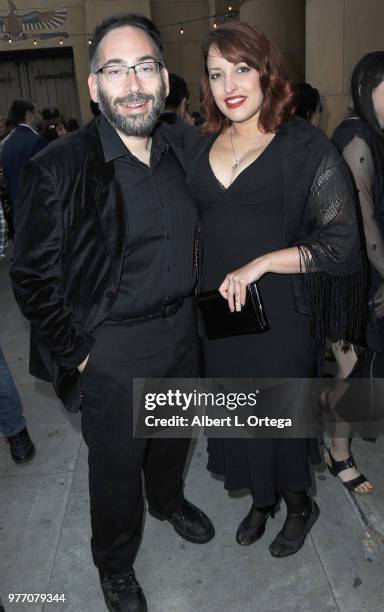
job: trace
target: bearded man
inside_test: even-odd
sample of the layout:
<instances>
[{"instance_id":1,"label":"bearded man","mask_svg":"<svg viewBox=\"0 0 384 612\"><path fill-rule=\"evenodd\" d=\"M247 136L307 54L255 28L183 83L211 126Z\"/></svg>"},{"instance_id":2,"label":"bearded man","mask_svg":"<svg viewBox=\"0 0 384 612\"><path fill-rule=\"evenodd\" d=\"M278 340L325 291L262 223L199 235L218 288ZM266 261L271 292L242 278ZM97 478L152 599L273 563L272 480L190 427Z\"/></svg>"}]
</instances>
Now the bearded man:
<instances>
[{"instance_id":1,"label":"bearded man","mask_svg":"<svg viewBox=\"0 0 384 612\"><path fill-rule=\"evenodd\" d=\"M215 531L207 516L184 498L182 476L190 442L184 439L138 439L133 436L132 401L132 378L194 377L198 374L196 329L192 296L194 284L193 266L197 211L185 185L182 158L171 125L156 125L168 92L168 73L164 65L159 32L149 20L140 16L126 15L107 19L95 31L91 53L91 72L88 83L92 99L99 104L102 115L80 130L53 143L25 166L17 207L17 231L11 275L19 307L32 324L34 353L31 357L31 372L53 382L59 396L71 412L79 409L81 402L82 432L89 449L89 479L93 558L99 572L107 608L114 611L141 612L147 610L146 600L132 569L140 541L143 511L142 471L149 510L158 518L169 521L181 537L198 544L210 541Z\"/></svg>"}]
</instances>

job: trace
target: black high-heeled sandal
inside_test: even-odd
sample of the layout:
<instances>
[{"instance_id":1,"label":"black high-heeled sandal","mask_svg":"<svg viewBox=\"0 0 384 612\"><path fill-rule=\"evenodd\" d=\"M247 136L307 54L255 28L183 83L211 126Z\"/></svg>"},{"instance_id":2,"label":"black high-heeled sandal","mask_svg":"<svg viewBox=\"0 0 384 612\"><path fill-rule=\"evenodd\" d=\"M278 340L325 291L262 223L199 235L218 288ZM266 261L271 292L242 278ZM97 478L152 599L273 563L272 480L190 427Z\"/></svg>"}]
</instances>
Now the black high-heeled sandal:
<instances>
[{"instance_id":1,"label":"black high-heeled sandal","mask_svg":"<svg viewBox=\"0 0 384 612\"><path fill-rule=\"evenodd\" d=\"M261 510L252 505L250 511L240 524L236 534L236 542L242 546L247 546L255 542L262 537L265 531L266 522L269 517L274 518L276 505L267 506Z\"/></svg>"},{"instance_id":2,"label":"black high-heeled sandal","mask_svg":"<svg viewBox=\"0 0 384 612\"><path fill-rule=\"evenodd\" d=\"M283 528L278 534L270 546L269 549L272 556L280 558L286 557L296 553L301 549L309 532L319 516L320 512L319 508L314 500L310 497L310 501L306 510L299 513L291 513L287 515ZM303 524L300 535L294 540L288 540L283 534L287 521L294 520L298 520L302 521L303 519L307 519Z\"/></svg>"},{"instance_id":3,"label":"black high-heeled sandal","mask_svg":"<svg viewBox=\"0 0 384 612\"><path fill-rule=\"evenodd\" d=\"M343 471L350 468L354 468L358 469L353 457L352 453L344 460L336 461L332 455L329 448L324 447L324 460L329 472L332 476L337 477ZM362 472L360 475L354 478L344 482L340 477L339 479L346 489L352 492L364 495L371 494L374 489L373 485L369 491L357 491L356 488L365 482L370 482Z\"/></svg>"}]
</instances>

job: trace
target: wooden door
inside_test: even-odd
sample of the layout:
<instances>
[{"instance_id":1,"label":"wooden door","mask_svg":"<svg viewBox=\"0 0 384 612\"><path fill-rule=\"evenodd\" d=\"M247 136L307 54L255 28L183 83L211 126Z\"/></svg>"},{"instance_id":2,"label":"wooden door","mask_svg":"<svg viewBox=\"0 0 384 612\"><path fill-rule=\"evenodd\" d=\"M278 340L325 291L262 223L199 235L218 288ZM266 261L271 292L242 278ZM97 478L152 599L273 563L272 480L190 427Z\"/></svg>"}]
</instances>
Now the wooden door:
<instances>
[{"instance_id":1,"label":"wooden door","mask_svg":"<svg viewBox=\"0 0 384 612\"><path fill-rule=\"evenodd\" d=\"M58 55L56 50L40 52L28 52L12 53L11 58L7 52L0 60L0 115L7 115L12 100L19 98L24 98L36 101L40 109L47 107L57 107L65 118L74 117L80 122L81 118L75 77L74 62L71 49L65 48L65 54Z\"/></svg>"}]
</instances>

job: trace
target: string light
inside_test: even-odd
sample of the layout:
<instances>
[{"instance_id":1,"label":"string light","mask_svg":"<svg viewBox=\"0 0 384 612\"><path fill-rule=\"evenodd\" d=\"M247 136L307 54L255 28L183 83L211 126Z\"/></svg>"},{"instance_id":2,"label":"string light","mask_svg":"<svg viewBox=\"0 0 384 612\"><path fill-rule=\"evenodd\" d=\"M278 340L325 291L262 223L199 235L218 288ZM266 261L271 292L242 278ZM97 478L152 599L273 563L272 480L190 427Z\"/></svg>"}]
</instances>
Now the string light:
<instances>
[{"instance_id":1,"label":"string light","mask_svg":"<svg viewBox=\"0 0 384 612\"><path fill-rule=\"evenodd\" d=\"M208 15L208 19L214 19L213 28L217 29L218 25L217 18L223 18L218 21L226 20L224 19L232 17L239 13L239 11L233 9L232 5L229 5L226 13L217 13L212 15ZM197 22L206 21L207 17L188 19L183 22L178 22L162 24L159 25L158 28L164 28L174 26L179 26L180 35L184 35L184 23L190 23ZM75 34L66 35L65 38L72 38L80 36L82 37L86 36L88 40L88 44L90 47L93 43L91 36L87 33L77 33ZM26 35L26 39L27 38L33 39L32 44L36 47L38 41L35 35ZM8 36L7 42L12 45L13 41L9 33L5 33L6 36ZM62 47L64 43L64 38L61 36L57 43Z\"/></svg>"}]
</instances>

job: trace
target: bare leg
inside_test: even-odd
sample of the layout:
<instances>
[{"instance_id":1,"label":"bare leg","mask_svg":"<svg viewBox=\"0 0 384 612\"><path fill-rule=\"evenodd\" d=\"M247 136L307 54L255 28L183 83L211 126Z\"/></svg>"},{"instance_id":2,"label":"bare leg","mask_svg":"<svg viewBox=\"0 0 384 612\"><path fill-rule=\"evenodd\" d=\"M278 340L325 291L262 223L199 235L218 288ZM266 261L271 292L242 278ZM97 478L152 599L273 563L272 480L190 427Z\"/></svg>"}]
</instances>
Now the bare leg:
<instances>
[{"instance_id":1,"label":"bare leg","mask_svg":"<svg viewBox=\"0 0 384 612\"><path fill-rule=\"evenodd\" d=\"M357 361L357 356L352 346L347 352L343 352L340 347L336 344L332 344L332 350L334 354L338 368L337 377L340 378L346 378L351 372Z\"/></svg>"},{"instance_id":2,"label":"bare leg","mask_svg":"<svg viewBox=\"0 0 384 612\"><path fill-rule=\"evenodd\" d=\"M350 426L343 421L340 425L339 430L339 435L337 435L338 425L336 425L336 436L332 437L330 451L335 461L341 461L347 459L350 454L350 444L349 440L350 434ZM332 348L338 367L337 377L341 379L346 378L352 370L357 360L356 354L353 348L344 353L337 344L332 344ZM345 386L341 381L328 395L329 408L333 409L345 392ZM338 475L342 482L349 481L359 476L361 473L355 466L341 471ZM354 488L355 492L366 494L373 491L373 484L367 480Z\"/></svg>"}]
</instances>

